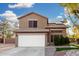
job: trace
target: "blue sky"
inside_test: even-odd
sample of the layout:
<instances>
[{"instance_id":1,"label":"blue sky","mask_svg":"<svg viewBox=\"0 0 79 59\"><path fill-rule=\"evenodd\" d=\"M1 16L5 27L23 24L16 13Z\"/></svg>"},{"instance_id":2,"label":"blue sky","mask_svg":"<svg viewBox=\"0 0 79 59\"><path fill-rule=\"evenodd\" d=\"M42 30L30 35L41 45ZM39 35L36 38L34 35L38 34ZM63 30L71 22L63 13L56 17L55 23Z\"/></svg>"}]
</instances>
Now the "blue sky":
<instances>
[{"instance_id":1,"label":"blue sky","mask_svg":"<svg viewBox=\"0 0 79 59\"><path fill-rule=\"evenodd\" d=\"M6 19L6 21L7 19L12 27L14 24L14 23L18 22L17 16L18 17L24 15L31 12L35 12L44 16L48 17L49 22L55 22L59 23L57 22L61 23L58 21L62 21L62 15L64 18L64 8L58 4L56 3L9 3L5 4L7 3L4 3L0 4L0 20L2 20L4 16ZM72 33L71 29L72 31L71 27L70 29L66 30L72 34ZM71 25L70 21L69 20L69 25ZM12 25L12 23L13 23L13 24Z\"/></svg>"},{"instance_id":2,"label":"blue sky","mask_svg":"<svg viewBox=\"0 0 79 59\"><path fill-rule=\"evenodd\" d=\"M62 13L63 16L64 12L64 8L59 5L60 4L54 3L36 3L32 6L34 7L26 8L11 8L7 5L15 5L11 3L1 3L0 6L0 14L6 13L4 12L8 10L13 11L13 13L14 13L18 16L26 14L30 12L35 12L45 16L49 18L48 19L52 20L58 17L59 15L60 17Z\"/></svg>"}]
</instances>

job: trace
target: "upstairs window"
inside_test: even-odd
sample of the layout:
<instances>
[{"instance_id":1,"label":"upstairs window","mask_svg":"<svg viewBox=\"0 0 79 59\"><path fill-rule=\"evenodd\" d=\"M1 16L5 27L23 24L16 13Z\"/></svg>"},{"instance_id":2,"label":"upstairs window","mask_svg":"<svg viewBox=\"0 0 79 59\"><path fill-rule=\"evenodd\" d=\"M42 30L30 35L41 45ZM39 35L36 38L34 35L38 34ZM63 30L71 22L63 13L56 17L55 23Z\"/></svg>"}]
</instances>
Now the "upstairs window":
<instances>
[{"instance_id":1,"label":"upstairs window","mask_svg":"<svg viewBox=\"0 0 79 59\"><path fill-rule=\"evenodd\" d=\"M37 21L29 21L29 28L37 28Z\"/></svg>"}]
</instances>

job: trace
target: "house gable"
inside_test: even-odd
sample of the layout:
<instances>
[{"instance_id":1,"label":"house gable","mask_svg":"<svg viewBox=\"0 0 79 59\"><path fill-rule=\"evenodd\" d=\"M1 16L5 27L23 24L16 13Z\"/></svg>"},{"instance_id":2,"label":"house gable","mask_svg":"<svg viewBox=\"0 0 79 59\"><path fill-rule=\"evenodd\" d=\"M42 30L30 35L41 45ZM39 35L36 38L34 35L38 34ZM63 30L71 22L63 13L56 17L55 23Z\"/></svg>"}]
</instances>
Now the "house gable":
<instances>
[{"instance_id":1,"label":"house gable","mask_svg":"<svg viewBox=\"0 0 79 59\"><path fill-rule=\"evenodd\" d=\"M33 12L31 13L30 13L21 17L17 18L19 19L19 28L22 29L28 29L29 28L30 30L29 25L29 21L37 21L37 28L42 29L46 28L44 27L47 26L48 20L48 18L43 16ZM36 28L32 28L30 29L34 29Z\"/></svg>"},{"instance_id":2,"label":"house gable","mask_svg":"<svg viewBox=\"0 0 79 59\"><path fill-rule=\"evenodd\" d=\"M19 17L18 19L20 19L29 15L34 14L44 18L45 18L49 19L46 17L41 15L34 12L31 12L27 14Z\"/></svg>"}]
</instances>

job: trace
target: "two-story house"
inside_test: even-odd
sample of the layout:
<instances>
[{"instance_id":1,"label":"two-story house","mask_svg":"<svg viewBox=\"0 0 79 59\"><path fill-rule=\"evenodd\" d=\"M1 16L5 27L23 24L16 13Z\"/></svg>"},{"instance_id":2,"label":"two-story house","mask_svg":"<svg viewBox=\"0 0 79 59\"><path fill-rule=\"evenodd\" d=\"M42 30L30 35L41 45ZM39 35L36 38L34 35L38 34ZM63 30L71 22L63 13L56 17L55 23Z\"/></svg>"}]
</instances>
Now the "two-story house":
<instances>
[{"instance_id":1,"label":"two-story house","mask_svg":"<svg viewBox=\"0 0 79 59\"><path fill-rule=\"evenodd\" d=\"M49 23L48 22L48 18L39 14L32 12L30 13L29 13L25 15L18 18L19 20L19 28L20 29L16 30L16 37L17 35L16 42L16 46L25 47L33 47L31 46L37 47L35 46L39 47L43 47L45 46L52 45L53 44L54 38L55 36L59 36L60 37L62 35L66 35L66 26L63 24Z\"/></svg>"}]
</instances>

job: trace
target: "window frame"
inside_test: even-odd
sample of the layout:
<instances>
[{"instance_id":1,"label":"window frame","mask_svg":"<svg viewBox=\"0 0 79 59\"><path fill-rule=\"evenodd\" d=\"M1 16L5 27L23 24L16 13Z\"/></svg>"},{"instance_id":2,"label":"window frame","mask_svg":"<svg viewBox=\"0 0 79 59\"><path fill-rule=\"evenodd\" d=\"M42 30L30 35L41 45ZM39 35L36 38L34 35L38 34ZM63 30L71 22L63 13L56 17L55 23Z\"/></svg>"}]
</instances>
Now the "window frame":
<instances>
[{"instance_id":1,"label":"window frame","mask_svg":"<svg viewBox=\"0 0 79 59\"><path fill-rule=\"evenodd\" d=\"M37 28L37 21L35 20L30 20L29 23L29 28Z\"/></svg>"}]
</instances>

